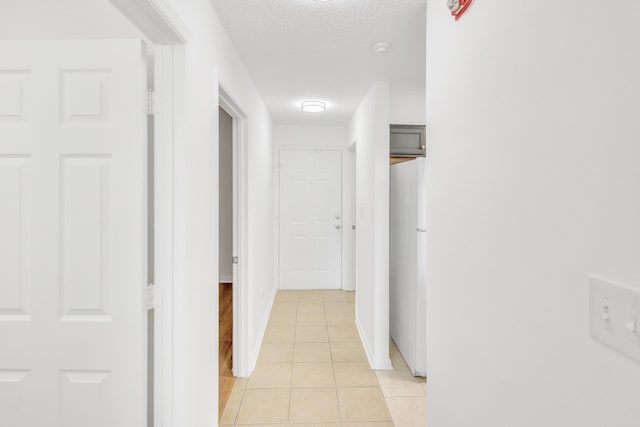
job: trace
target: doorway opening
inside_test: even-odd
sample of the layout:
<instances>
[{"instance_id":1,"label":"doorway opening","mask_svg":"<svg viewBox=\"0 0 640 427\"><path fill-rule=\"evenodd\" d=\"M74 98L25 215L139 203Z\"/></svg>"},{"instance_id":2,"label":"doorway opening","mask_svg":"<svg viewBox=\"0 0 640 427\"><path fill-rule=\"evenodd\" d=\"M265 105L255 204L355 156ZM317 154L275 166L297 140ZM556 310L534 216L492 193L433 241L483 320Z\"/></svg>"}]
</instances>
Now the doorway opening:
<instances>
[{"instance_id":1,"label":"doorway opening","mask_svg":"<svg viewBox=\"0 0 640 427\"><path fill-rule=\"evenodd\" d=\"M218 242L219 264L219 343L219 417L221 417L234 384L233 369L233 233L234 226L233 209L233 126L234 118L219 106L219 142L218 146L219 158L219 237Z\"/></svg>"},{"instance_id":2,"label":"doorway opening","mask_svg":"<svg viewBox=\"0 0 640 427\"><path fill-rule=\"evenodd\" d=\"M223 88L219 87L219 217L219 379L219 418L223 414L225 406L233 387L235 377L248 376L248 358L245 353L248 348L247 312L247 293L245 289L246 249L246 170L247 123L246 116Z\"/></svg>"}]
</instances>

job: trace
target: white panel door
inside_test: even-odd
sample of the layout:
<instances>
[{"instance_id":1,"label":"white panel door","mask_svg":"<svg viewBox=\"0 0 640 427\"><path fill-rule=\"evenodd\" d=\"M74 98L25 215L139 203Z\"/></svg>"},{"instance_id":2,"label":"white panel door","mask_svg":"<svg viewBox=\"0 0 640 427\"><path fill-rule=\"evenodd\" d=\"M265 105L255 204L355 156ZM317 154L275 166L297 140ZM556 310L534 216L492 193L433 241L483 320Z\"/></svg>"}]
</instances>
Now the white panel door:
<instances>
[{"instance_id":1,"label":"white panel door","mask_svg":"<svg viewBox=\"0 0 640 427\"><path fill-rule=\"evenodd\" d=\"M342 230L341 191L341 153L337 151L304 151L282 150L280 154L280 278L280 288L285 289L341 289L341 240Z\"/></svg>"},{"instance_id":2,"label":"white panel door","mask_svg":"<svg viewBox=\"0 0 640 427\"><path fill-rule=\"evenodd\" d=\"M141 427L146 425L146 316L143 300L146 272L146 121L144 113L145 67L140 41L56 41L0 42L0 427L62 426L67 427Z\"/></svg>"}]
</instances>

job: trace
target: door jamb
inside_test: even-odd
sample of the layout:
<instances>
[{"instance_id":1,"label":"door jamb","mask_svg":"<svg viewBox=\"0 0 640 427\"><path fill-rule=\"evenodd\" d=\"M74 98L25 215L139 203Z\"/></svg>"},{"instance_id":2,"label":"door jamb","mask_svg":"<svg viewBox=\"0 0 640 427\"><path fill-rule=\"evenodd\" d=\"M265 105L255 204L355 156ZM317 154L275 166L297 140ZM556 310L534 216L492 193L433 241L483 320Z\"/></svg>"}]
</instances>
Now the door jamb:
<instances>
[{"instance_id":1,"label":"door jamb","mask_svg":"<svg viewBox=\"0 0 640 427\"><path fill-rule=\"evenodd\" d=\"M173 347L175 343L173 334L175 318L180 315L175 303L174 292L174 281L176 266L176 260L174 256L174 212L175 194L174 145L173 130L175 118L172 114L172 106L174 102L172 90L173 70L171 66L173 59L172 47L156 46L154 50L155 70L155 88L156 98L162 97L162 103L154 107L156 115L164 119L155 120L154 137L154 181L155 240L154 249L156 262L154 272L157 304L155 308L154 339L154 427L163 427L173 425L174 404L172 391L174 387L174 368L179 362L179 357L174 357Z\"/></svg>"},{"instance_id":2,"label":"door jamb","mask_svg":"<svg viewBox=\"0 0 640 427\"><path fill-rule=\"evenodd\" d=\"M353 271L349 274L344 266L343 268L343 290L348 291L355 291L357 282L356 277L356 269L355 265L357 258L356 253L356 243L355 234L351 229L351 225L355 226L357 221L356 206L356 163L357 149L356 140L344 150L347 154L343 168L346 173L343 174L343 194L347 197L343 197L343 212L349 212L349 215L342 215L345 220L349 219L351 223L347 225L349 231L346 235L343 233L344 242L343 245L343 266L347 265Z\"/></svg>"},{"instance_id":3,"label":"door jamb","mask_svg":"<svg viewBox=\"0 0 640 427\"><path fill-rule=\"evenodd\" d=\"M213 82L218 85L219 95L219 106L225 110L233 119L233 211L233 256L238 258L238 263L233 265L233 341L232 370L235 377L247 377L250 372L250 362L246 351L249 347L249 335L247 318L248 308L248 293L246 287L248 274L247 265L248 258L247 251L247 230L248 224L246 212L247 200L247 188L246 184L247 170L247 138L248 134L247 117L224 88L219 82Z\"/></svg>"}]
</instances>

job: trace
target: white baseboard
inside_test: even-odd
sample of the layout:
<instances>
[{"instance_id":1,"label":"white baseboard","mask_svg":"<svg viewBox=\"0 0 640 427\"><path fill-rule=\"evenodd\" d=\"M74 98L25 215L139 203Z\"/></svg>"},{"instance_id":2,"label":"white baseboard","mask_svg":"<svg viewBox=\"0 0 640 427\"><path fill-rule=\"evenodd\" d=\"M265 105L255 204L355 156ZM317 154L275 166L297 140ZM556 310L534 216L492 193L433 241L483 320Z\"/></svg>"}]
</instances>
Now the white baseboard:
<instances>
[{"instance_id":1,"label":"white baseboard","mask_svg":"<svg viewBox=\"0 0 640 427\"><path fill-rule=\"evenodd\" d=\"M223 276L219 278L219 283L233 283L233 279L232 276Z\"/></svg>"},{"instance_id":2,"label":"white baseboard","mask_svg":"<svg viewBox=\"0 0 640 427\"><path fill-rule=\"evenodd\" d=\"M256 344L255 344L253 353L250 358L249 375L255 368L258 359L267 325L269 320L276 294L279 289L275 288L274 289L269 299L267 307L268 307L265 313Z\"/></svg>"},{"instance_id":3,"label":"white baseboard","mask_svg":"<svg viewBox=\"0 0 640 427\"><path fill-rule=\"evenodd\" d=\"M387 358L384 362L379 364L375 360L373 356L374 352L370 345L366 336L363 332L363 328L362 328L358 317L356 315L355 323L367 357L371 369L376 370L394 370L390 358Z\"/></svg>"}]
</instances>

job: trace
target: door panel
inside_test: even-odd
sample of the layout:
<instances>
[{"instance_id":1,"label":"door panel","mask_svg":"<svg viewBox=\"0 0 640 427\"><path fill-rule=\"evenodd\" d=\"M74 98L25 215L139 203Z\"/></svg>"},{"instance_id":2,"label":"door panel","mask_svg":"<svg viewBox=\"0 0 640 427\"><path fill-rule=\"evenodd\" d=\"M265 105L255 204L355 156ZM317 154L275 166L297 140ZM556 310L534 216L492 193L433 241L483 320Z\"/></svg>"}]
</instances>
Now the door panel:
<instances>
[{"instance_id":1,"label":"door panel","mask_svg":"<svg viewBox=\"0 0 640 427\"><path fill-rule=\"evenodd\" d=\"M341 285L341 243L342 227L341 194L341 153L337 151L304 151L282 150L280 156L280 283L281 289L339 289Z\"/></svg>"},{"instance_id":2,"label":"door panel","mask_svg":"<svg viewBox=\"0 0 640 427\"><path fill-rule=\"evenodd\" d=\"M145 67L140 40L113 40L109 41L52 41L0 42L0 252L0 426L142 426L146 424L146 314L143 297L146 284L146 122L144 110Z\"/></svg>"}]
</instances>

